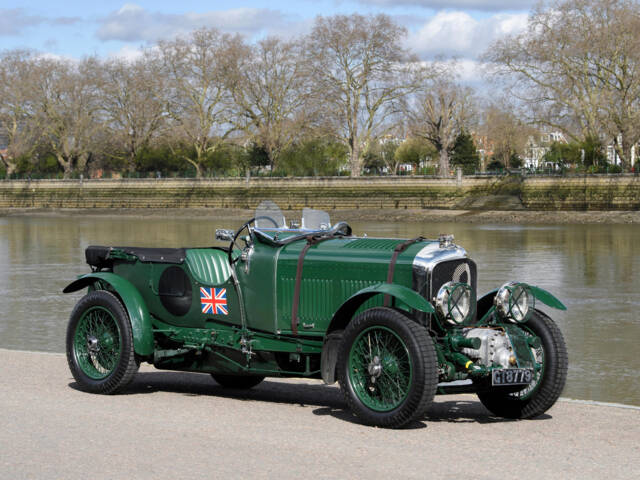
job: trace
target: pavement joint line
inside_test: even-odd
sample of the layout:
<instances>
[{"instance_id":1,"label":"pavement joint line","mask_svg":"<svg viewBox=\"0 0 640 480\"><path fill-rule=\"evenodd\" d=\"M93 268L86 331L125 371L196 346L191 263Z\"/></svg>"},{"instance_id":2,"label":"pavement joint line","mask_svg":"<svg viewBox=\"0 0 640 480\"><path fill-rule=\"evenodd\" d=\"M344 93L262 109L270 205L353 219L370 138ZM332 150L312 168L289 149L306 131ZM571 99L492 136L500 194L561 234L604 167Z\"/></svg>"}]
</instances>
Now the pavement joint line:
<instances>
[{"instance_id":1,"label":"pavement joint line","mask_svg":"<svg viewBox=\"0 0 640 480\"><path fill-rule=\"evenodd\" d=\"M9 352L14 352L32 354L39 354L57 356L65 356L65 353L57 352L49 352L45 351L29 350L20 349L4 348L0 347L0 351Z\"/></svg>"},{"instance_id":2,"label":"pavement joint line","mask_svg":"<svg viewBox=\"0 0 640 480\"><path fill-rule=\"evenodd\" d=\"M596 401L592 400L576 399L565 397L560 397L559 401L570 403L586 405L625 409L636 410L640 411L640 406L617 403ZM29 354L37 354L57 356L64 356L64 353L57 352L35 351L5 348L0 347L0 351L24 353ZM274 380L287 380L280 378L274 377Z\"/></svg>"},{"instance_id":3,"label":"pavement joint line","mask_svg":"<svg viewBox=\"0 0 640 480\"><path fill-rule=\"evenodd\" d=\"M588 405L609 407L627 409L636 410L640 410L640 406L616 403L595 401L591 400L573 399L572 398L560 397L560 401L571 403Z\"/></svg>"}]
</instances>

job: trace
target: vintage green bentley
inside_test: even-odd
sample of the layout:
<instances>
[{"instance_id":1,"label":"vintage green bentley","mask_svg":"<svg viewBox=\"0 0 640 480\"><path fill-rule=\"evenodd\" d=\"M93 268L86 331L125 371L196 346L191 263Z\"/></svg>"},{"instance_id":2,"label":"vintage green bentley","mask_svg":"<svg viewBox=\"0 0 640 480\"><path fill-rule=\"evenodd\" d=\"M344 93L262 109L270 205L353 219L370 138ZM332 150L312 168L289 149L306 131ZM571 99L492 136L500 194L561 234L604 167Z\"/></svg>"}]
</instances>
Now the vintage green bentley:
<instances>
[{"instance_id":1,"label":"vintage green bentley","mask_svg":"<svg viewBox=\"0 0 640 480\"><path fill-rule=\"evenodd\" d=\"M400 239L357 237L346 222L331 223L326 212L304 208L301 220L287 224L281 210L273 202L262 202L254 217L235 231L217 230L216 239L230 242L226 247L185 248L87 247L85 257L92 270L65 287L64 293L89 288L71 313L66 340L67 362L79 387L89 392L109 394L123 390L134 376L141 361L148 362L160 369L210 373L217 384L234 389L252 388L268 376L317 378L331 384L337 380L349 407L363 424L398 428L423 417L435 394L473 392L494 415L511 418L530 418L542 414L556 402L565 384L568 361L564 340L557 325L535 306L538 301L554 309L566 309L556 297L539 287L512 280L476 299L477 268L464 249L454 243L452 237Z\"/></svg>"}]
</instances>

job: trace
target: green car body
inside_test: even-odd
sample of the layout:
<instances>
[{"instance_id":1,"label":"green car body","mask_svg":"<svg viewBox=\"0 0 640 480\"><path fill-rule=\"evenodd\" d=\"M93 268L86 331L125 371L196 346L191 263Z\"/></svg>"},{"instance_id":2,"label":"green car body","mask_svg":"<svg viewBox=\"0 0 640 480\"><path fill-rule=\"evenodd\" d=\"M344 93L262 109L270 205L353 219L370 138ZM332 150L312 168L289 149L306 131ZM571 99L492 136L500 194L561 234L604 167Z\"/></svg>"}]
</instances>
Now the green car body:
<instances>
[{"instance_id":1,"label":"green car body","mask_svg":"<svg viewBox=\"0 0 640 480\"><path fill-rule=\"evenodd\" d=\"M131 247L88 247L86 254L93 271L66 286L65 293L88 288L90 293L78 303L72 314L67 335L67 352L70 368L81 387L96 393L112 393L124 389L142 360L153 364L156 368L210 373L222 385L238 388L252 387L268 376L317 378L329 383L339 380L349 406L364 423L397 428L422 416L435 393L476 392L494 414L521 418L538 415L555 403L566 378L566 348L556 324L534 307L535 299L554 308L565 309L561 302L542 288L513 283L476 300L477 267L462 248L454 244L451 238L406 240L356 237L344 222L331 227L327 222L302 228L288 228L278 208L267 202L252 220L236 232L220 231L220 238L231 239L231 246L182 249L150 249ZM503 361L490 350L498 342ZM506 382L506 374L523 377ZM516 308L527 310L520 320Z\"/></svg>"}]
</instances>

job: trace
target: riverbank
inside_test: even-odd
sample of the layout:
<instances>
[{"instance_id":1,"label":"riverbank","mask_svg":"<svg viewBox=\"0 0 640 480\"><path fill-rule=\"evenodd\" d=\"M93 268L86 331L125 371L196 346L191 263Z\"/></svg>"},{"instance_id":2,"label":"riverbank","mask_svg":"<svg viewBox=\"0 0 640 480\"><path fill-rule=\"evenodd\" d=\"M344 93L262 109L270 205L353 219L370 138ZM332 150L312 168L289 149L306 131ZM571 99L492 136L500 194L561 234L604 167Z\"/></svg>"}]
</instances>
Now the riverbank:
<instances>
[{"instance_id":1,"label":"riverbank","mask_svg":"<svg viewBox=\"0 0 640 480\"><path fill-rule=\"evenodd\" d=\"M510 175L502 177L468 177L452 178L406 177L361 177L299 178L135 179L0 181L0 209L197 209L253 209L264 199L272 199L284 210L298 210L307 207L332 211L336 210L395 211L396 216L405 211L428 211L443 210L457 212L548 212L635 212L640 211L640 177L632 175L602 175L567 177L525 177Z\"/></svg>"},{"instance_id":2,"label":"riverbank","mask_svg":"<svg viewBox=\"0 0 640 480\"><path fill-rule=\"evenodd\" d=\"M525 225L548 224L640 224L640 211L590 211L586 212L566 211L484 210L406 209L347 209L347 210L330 210L332 220L378 222L396 222L429 223L446 222L480 224L520 224ZM231 208L191 208L187 209L167 208L139 208L135 209L119 208L108 209L48 208L0 208L0 217L27 215L53 217L72 215L81 217L91 216L141 218L148 217L172 217L190 219L205 219L228 218L243 220L253 216L255 210ZM285 211L287 217L298 218L301 212L296 210L291 212Z\"/></svg>"},{"instance_id":3,"label":"riverbank","mask_svg":"<svg viewBox=\"0 0 640 480\"><path fill-rule=\"evenodd\" d=\"M424 478L427 471L431 477L492 479L517 464L518 476L551 479L584 478L635 479L640 465L640 410L559 401L547 414L530 421L507 421L490 416L474 395L439 396L423 420L404 430L383 430L355 424L337 388L311 380L267 380L251 391L224 390L207 375L158 371L145 365L124 394L112 396L93 395L77 391L63 355L0 350L0 381L3 385L0 396L0 478L143 478L175 478L177 472L188 478L235 478L241 473L256 478Z\"/></svg>"}]
</instances>

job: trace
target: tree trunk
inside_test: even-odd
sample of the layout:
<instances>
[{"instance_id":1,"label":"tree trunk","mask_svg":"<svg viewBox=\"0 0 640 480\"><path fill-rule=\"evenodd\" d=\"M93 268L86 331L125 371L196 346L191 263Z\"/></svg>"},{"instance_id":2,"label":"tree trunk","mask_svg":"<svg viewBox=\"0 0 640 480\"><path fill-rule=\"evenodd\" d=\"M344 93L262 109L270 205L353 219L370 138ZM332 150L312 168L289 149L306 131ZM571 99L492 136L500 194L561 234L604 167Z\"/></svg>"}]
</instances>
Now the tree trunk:
<instances>
[{"instance_id":1,"label":"tree trunk","mask_svg":"<svg viewBox=\"0 0 640 480\"><path fill-rule=\"evenodd\" d=\"M66 179L70 178L73 170L72 166L72 162L71 159L65 159L65 157L61 154L56 154L56 157L58 162L63 168L63 178Z\"/></svg>"},{"instance_id":2,"label":"tree trunk","mask_svg":"<svg viewBox=\"0 0 640 480\"><path fill-rule=\"evenodd\" d=\"M135 172L136 170L136 154L135 150L131 149L129 153L129 156L127 164L127 171L131 174Z\"/></svg>"},{"instance_id":3,"label":"tree trunk","mask_svg":"<svg viewBox=\"0 0 640 480\"><path fill-rule=\"evenodd\" d=\"M83 174L90 157L90 153L83 153L78 156L77 163L77 168L79 172L79 173Z\"/></svg>"},{"instance_id":4,"label":"tree trunk","mask_svg":"<svg viewBox=\"0 0 640 480\"><path fill-rule=\"evenodd\" d=\"M361 176L362 166L362 161L360 157L360 151L359 147L354 143L351 149L350 156L350 161L351 177L357 177Z\"/></svg>"},{"instance_id":5,"label":"tree trunk","mask_svg":"<svg viewBox=\"0 0 640 480\"><path fill-rule=\"evenodd\" d=\"M8 160L6 157L0 156L0 160L5 167L6 172L6 176L7 178L14 173L17 167L17 164Z\"/></svg>"},{"instance_id":6,"label":"tree trunk","mask_svg":"<svg viewBox=\"0 0 640 480\"><path fill-rule=\"evenodd\" d=\"M446 177L450 176L449 160L449 156L448 152L446 148L441 148L439 155L439 175Z\"/></svg>"},{"instance_id":7,"label":"tree trunk","mask_svg":"<svg viewBox=\"0 0 640 480\"><path fill-rule=\"evenodd\" d=\"M620 135L621 138L616 138L614 142L615 151L620 158L622 170L627 172L630 168L631 154L632 145L626 140L626 136ZM622 141L617 141L620 139Z\"/></svg>"}]
</instances>

